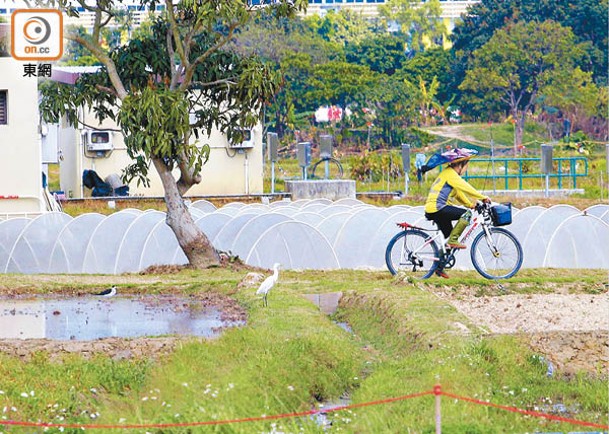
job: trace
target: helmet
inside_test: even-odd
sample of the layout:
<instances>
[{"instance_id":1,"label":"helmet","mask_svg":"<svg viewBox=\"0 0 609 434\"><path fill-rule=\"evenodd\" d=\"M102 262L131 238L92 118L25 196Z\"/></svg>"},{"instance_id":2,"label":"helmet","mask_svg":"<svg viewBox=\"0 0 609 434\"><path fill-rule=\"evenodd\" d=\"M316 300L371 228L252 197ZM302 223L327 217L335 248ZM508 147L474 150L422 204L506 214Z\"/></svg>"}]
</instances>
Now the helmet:
<instances>
[{"instance_id":1,"label":"helmet","mask_svg":"<svg viewBox=\"0 0 609 434\"><path fill-rule=\"evenodd\" d=\"M430 170L440 165L445 164L450 164L468 160L474 156L478 154L478 151L472 149L462 148L454 148L456 149L451 149L441 154L437 153L433 154L428 160L425 165L424 164L421 169L423 174Z\"/></svg>"}]
</instances>

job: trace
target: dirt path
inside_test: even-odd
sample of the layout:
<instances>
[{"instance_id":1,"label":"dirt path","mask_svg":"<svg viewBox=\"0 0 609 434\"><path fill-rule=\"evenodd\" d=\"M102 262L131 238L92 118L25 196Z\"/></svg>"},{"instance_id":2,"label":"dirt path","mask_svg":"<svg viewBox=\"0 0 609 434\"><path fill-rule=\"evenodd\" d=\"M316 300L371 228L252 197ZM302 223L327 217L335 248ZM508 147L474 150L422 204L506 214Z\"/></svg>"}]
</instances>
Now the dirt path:
<instances>
[{"instance_id":1,"label":"dirt path","mask_svg":"<svg viewBox=\"0 0 609 434\"><path fill-rule=\"evenodd\" d=\"M462 128L458 125L445 125L447 126L435 127L432 129L426 129L425 131L431 134L445 137L452 138L474 143L479 142L473 137L462 133Z\"/></svg>"},{"instance_id":2,"label":"dirt path","mask_svg":"<svg viewBox=\"0 0 609 434\"><path fill-rule=\"evenodd\" d=\"M445 299L484 331L490 334L509 334L521 336L534 350L548 359L560 370L567 373L574 373L582 370L594 373L609 374L609 293L605 292L600 294L564 294L560 293L538 294L508 294L500 296L492 296L476 297L474 293L460 290L457 292L444 289L435 293L440 297Z\"/></svg>"}]
</instances>

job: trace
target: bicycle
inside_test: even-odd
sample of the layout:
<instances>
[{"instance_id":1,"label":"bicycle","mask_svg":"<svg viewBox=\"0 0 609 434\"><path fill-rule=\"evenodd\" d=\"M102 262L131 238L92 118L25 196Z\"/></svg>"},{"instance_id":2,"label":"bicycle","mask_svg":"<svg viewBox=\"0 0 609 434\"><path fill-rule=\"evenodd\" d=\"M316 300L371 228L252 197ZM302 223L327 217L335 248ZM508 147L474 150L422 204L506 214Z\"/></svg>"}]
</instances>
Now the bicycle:
<instances>
[{"instance_id":1,"label":"bicycle","mask_svg":"<svg viewBox=\"0 0 609 434\"><path fill-rule=\"evenodd\" d=\"M471 223L461 236L459 242L464 243L479 226L482 230L474 237L470 250L472 263L477 272L487 279L506 279L515 275L519 270L523 261L523 254L521 245L514 235L506 229L497 226L511 223L511 206L509 210L509 222L496 214L497 208L493 211L494 205L483 203L479 203L475 206ZM401 270L422 279L428 278L435 272L439 265L444 269L451 269L455 264L456 260L455 255L458 250L446 248L443 233L438 229L426 229L405 222L397 224L402 230L391 239L387 246L385 256L386 264L390 272L395 275ZM437 232L433 236L429 232Z\"/></svg>"}]
</instances>

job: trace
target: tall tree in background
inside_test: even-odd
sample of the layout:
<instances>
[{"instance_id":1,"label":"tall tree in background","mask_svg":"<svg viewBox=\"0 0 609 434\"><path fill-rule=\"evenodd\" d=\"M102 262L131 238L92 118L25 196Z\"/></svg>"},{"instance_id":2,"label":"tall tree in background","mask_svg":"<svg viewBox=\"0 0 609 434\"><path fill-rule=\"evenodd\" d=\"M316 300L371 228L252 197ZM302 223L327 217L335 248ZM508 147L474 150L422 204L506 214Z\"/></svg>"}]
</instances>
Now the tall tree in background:
<instances>
[{"instance_id":1,"label":"tall tree in background","mask_svg":"<svg viewBox=\"0 0 609 434\"><path fill-rule=\"evenodd\" d=\"M547 20L552 20L572 29L576 42L587 42L592 45L586 49L586 56L581 58L579 66L585 71L592 71L596 84L607 85L609 70L608 65L609 1L605 0L482 0L469 7L467 12L456 25L451 35L455 57L453 67L455 84L450 86L457 86L463 79L472 59L472 53L489 41L496 31L516 22L533 22L540 23Z\"/></svg>"},{"instance_id":2,"label":"tall tree in background","mask_svg":"<svg viewBox=\"0 0 609 434\"><path fill-rule=\"evenodd\" d=\"M350 62L368 66L373 71L389 75L393 75L396 70L400 69L406 58L404 51L404 44L402 40L395 36L388 34L376 34L371 37L359 42L355 44L348 44L345 49L346 59Z\"/></svg>"},{"instance_id":3,"label":"tall tree in background","mask_svg":"<svg viewBox=\"0 0 609 434\"><path fill-rule=\"evenodd\" d=\"M318 15L313 15L305 18L304 22L310 30L328 41L336 43L344 47L348 44L358 43L367 39L372 36L372 28L371 23L355 12L346 9L342 9L338 11L330 10L322 17Z\"/></svg>"},{"instance_id":4,"label":"tall tree in background","mask_svg":"<svg viewBox=\"0 0 609 434\"><path fill-rule=\"evenodd\" d=\"M461 86L462 90L471 91L469 97L480 103L489 102L493 104L500 103L511 115L515 121L514 148L516 154L520 148L526 115L531 112L539 96L551 91L551 87L564 89L579 85L573 81L571 77L582 72L575 66L582 53L582 47L575 43L575 38L571 30L551 21L541 23L531 22L516 23L496 32L487 43L473 53L473 68L467 71L466 77ZM552 92L554 98L560 97L556 92Z\"/></svg>"},{"instance_id":5,"label":"tall tree in background","mask_svg":"<svg viewBox=\"0 0 609 434\"><path fill-rule=\"evenodd\" d=\"M439 101L445 102L451 100L459 90L448 88L447 85L451 83L450 78L452 74L451 65L451 52L440 47L435 47L415 54L415 56L405 61L404 65L400 70L396 71L396 75L412 83L419 83L420 78L426 83L431 83L435 78L438 82L437 97Z\"/></svg>"},{"instance_id":6,"label":"tall tree in background","mask_svg":"<svg viewBox=\"0 0 609 434\"><path fill-rule=\"evenodd\" d=\"M366 96L368 89L378 83L378 74L373 72L366 66L352 64L345 62L330 62L324 65L315 65L309 80L309 90L307 94L307 99L323 104L333 105L337 105L345 109L351 104L365 107Z\"/></svg>"},{"instance_id":7,"label":"tall tree in background","mask_svg":"<svg viewBox=\"0 0 609 434\"><path fill-rule=\"evenodd\" d=\"M226 134L230 142L242 139L242 128L252 127L259 120L263 106L276 93L279 75L255 57L241 56L225 49L238 30L243 27L257 14L267 14L278 18L292 16L307 5L305 0L268 0L263 8L252 8L247 0L164 0L165 11L156 21L152 32L131 40L116 50L111 50L103 43L102 32L115 15L121 1L105 0L57 0L53 3L68 14L77 14L74 3L95 14L92 34L67 33L66 38L86 48L104 66L99 74L83 76L74 87L57 86L47 87L41 109L47 121L57 121L64 113L75 125L78 109L83 105L94 111L100 120L106 117L114 118L121 127L129 155L134 162L126 169L125 176L147 183L150 166L154 166L162 182L167 210L167 222L192 266L201 268L220 263L218 255L208 239L194 222L183 200L183 195L194 185L202 182L201 169L209 157L209 145L197 146L191 139L191 134L208 133L215 128ZM190 125L189 114L196 115L196 124ZM143 0L154 10L157 2Z\"/></svg>"},{"instance_id":8,"label":"tall tree in background","mask_svg":"<svg viewBox=\"0 0 609 434\"><path fill-rule=\"evenodd\" d=\"M398 146L405 141L407 128L417 122L419 118L419 109L418 105L419 93L418 89L408 81L400 78L396 75L391 76L379 75L377 86L370 86L368 90L367 100L371 103L370 108L374 108L374 123L380 131L381 137L385 142L391 146Z\"/></svg>"}]
</instances>

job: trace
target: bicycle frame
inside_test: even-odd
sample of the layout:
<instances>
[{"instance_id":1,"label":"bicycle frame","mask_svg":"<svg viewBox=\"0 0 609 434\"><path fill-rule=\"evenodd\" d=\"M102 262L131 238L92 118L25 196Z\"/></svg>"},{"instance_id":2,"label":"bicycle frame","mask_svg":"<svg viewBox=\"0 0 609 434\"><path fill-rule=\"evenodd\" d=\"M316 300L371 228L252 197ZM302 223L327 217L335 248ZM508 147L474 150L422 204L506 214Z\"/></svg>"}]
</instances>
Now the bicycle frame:
<instances>
[{"instance_id":1,"label":"bicycle frame","mask_svg":"<svg viewBox=\"0 0 609 434\"><path fill-rule=\"evenodd\" d=\"M459 238L459 243L464 243L467 241L477 228L481 226L485 233L485 238L488 244L490 239L488 228L490 224L490 218L486 217L483 213L473 210L473 216L470 224ZM436 242L442 255L440 255L445 257L447 253L446 244L446 240L442 232L438 230L436 235L431 236L430 232L437 230L423 228L409 225L405 230L409 227L416 228L423 231L432 237L417 249L413 250L412 254L416 255L418 253L424 248L433 242ZM432 258L436 262L440 261L441 258ZM496 251L495 246L488 245L494 251ZM453 250L453 255L457 252Z\"/></svg>"}]
</instances>

